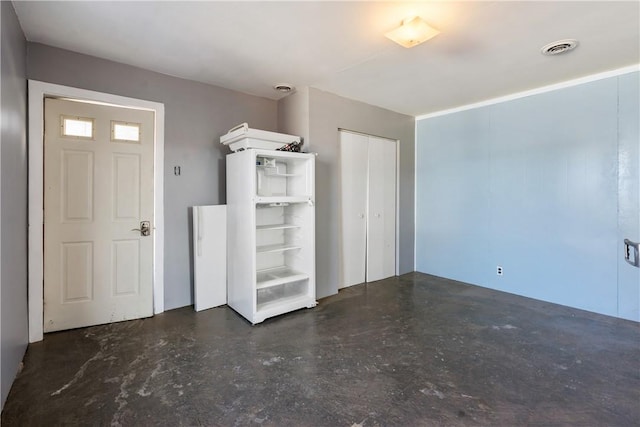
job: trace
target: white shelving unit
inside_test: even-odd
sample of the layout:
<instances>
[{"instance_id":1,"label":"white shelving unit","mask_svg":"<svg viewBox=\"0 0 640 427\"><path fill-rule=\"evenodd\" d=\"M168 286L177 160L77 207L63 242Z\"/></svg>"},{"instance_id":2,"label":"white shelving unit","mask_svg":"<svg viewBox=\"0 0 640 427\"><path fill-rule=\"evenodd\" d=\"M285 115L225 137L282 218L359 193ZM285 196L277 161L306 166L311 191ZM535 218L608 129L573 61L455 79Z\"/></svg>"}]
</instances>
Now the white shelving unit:
<instances>
[{"instance_id":1,"label":"white shelving unit","mask_svg":"<svg viewBox=\"0 0 640 427\"><path fill-rule=\"evenodd\" d=\"M295 153L254 149L248 149L227 156L228 268L228 305L253 324L259 323L268 318L302 308L315 307L315 206L314 182L315 154Z\"/></svg>"}]
</instances>

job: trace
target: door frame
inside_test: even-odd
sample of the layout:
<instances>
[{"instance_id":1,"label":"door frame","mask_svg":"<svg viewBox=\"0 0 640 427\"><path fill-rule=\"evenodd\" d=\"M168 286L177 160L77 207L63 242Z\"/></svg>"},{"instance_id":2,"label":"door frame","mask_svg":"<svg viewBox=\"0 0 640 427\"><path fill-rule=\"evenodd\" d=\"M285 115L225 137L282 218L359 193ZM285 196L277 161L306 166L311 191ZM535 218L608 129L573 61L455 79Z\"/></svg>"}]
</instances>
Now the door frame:
<instances>
[{"instance_id":1,"label":"door frame","mask_svg":"<svg viewBox=\"0 0 640 427\"><path fill-rule=\"evenodd\" d=\"M69 98L113 105L119 107L132 108L154 112L154 231L153 254L153 313L158 314L164 312L164 214L163 210L164 142L164 104L77 88L33 80L28 80L28 262L28 302L29 324L29 343L43 340L44 303L43 299L44 285L44 221L44 97Z\"/></svg>"}]
</instances>

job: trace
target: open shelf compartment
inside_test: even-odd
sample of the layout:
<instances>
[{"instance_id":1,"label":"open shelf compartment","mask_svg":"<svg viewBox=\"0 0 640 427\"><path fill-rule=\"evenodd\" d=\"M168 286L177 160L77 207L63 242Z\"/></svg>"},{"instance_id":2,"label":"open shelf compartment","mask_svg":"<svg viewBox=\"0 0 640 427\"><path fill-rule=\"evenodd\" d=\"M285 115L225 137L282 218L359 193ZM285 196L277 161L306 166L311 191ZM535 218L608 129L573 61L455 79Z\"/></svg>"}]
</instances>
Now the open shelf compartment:
<instances>
[{"instance_id":1,"label":"open shelf compartment","mask_svg":"<svg viewBox=\"0 0 640 427\"><path fill-rule=\"evenodd\" d=\"M283 252L291 250L296 250L301 248L301 246L295 244L287 243L281 244L273 244L267 245L257 246L256 251L258 253L279 252Z\"/></svg>"},{"instance_id":2,"label":"open shelf compartment","mask_svg":"<svg viewBox=\"0 0 640 427\"><path fill-rule=\"evenodd\" d=\"M298 271L288 266L281 266L273 268L269 268L257 271L256 276L257 289L262 289L287 283L306 279L310 278L308 274Z\"/></svg>"},{"instance_id":3,"label":"open shelf compartment","mask_svg":"<svg viewBox=\"0 0 640 427\"><path fill-rule=\"evenodd\" d=\"M258 231L265 230L278 230L289 229L300 228L301 226L296 224L283 223L279 224L268 224L255 226Z\"/></svg>"},{"instance_id":4,"label":"open shelf compartment","mask_svg":"<svg viewBox=\"0 0 640 427\"><path fill-rule=\"evenodd\" d=\"M273 306L283 304L300 299L301 300L305 300L309 299L309 294L308 279L301 280L284 283L276 286L265 287L257 289L257 311L265 310Z\"/></svg>"},{"instance_id":5,"label":"open shelf compartment","mask_svg":"<svg viewBox=\"0 0 640 427\"><path fill-rule=\"evenodd\" d=\"M256 154L256 196L261 197L296 197L309 198L313 197L313 184L312 180L313 172L313 163L308 156L301 156L293 157L280 153L263 153Z\"/></svg>"}]
</instances>

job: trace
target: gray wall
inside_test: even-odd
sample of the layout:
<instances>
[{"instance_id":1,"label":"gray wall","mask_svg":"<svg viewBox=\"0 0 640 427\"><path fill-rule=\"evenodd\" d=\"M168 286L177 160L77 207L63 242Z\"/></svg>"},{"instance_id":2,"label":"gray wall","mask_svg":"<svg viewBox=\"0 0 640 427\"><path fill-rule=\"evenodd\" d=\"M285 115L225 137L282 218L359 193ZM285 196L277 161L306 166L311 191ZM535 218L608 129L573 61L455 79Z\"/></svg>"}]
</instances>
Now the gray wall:
<instances>
[{"instance_id":1,"label":"gray wall","mask_svg":"<svg viewBox=\"0 0 640 427\"><path fill-rule=\"evenodd\" d=\"M278 103L278 130L281 132L299 136L303 138L304 143L303 147L303 151L312 151L310 146L309 135L309 87L304 87L299 89L294 93L282 98Z\"/></svg>"},{"instance_id":2,"label":"gray wall","mask_svg":"<svg viewBox=\"0 0 640 427\"><path fill-rule=\"evenodd\" d=\"M578 308L639 321L640 271L622 260L623 238L639 238L639 143L638 124L640 73L635 72L497 104L422 120L417 122L417 173L416 270L423 272ZM503 267L504 275L496 275L497 264Z\"/></svg>"},{"instance_id":3,"label":"gray wall","mask_svg":"<svg viewBox=\"0 0 640 427\"><path fill-rule=\"evenodd\" d=\"M209 85L177 78L114 62L34 43L28 43L28 78L37 80L108 93L164 103L165 111L165 308L170 309L192 304L191 229L189 210L192 205L225 204L225 154L231 152L219 143L219 136L235 125L247 121L251 127L275 131L277 127L277 102ZM183 168L181 176L173 176L173 169L177 164Z\"/></svg>"},{"instance_id":4,"label":"gray wall","mask_svg":"<svg viewBox=\"0 0 640 427\"><path fill-rule=\"evenodd\" d=\"M3 406L25 351L28 339L27 288L27 160L26 137L26 41L11 3L3 0L0 4L1 10L1 103L1 203L1 235L1 288L0 292L1 308L1 344L0 349L1 371L1 392L0 399Z\"/></svg>"},{"instance_id":5,"label":"gray wall","mask_svg":"<svg viewBox=\"0 0 640 427\"><path fill-rule=\"evenodd\" d=\"M345 98L313 88L309 88L309 128L308 149L319 154L316 161L316 269L317 297L320 298L337 293L339 277L339 134L339 128L400 140L399 194L400 214L398 219L400 228L399 239L399 270L401 274L414 271L414 144L415 122L413 117L401 114ZM281 113L285 113L289 110L281 108ZM282 116L279 123L286 123ZM291 130L280 128L284 133ZM285 97L280 103L287 102Z\"/></svg>"}]
</instances>

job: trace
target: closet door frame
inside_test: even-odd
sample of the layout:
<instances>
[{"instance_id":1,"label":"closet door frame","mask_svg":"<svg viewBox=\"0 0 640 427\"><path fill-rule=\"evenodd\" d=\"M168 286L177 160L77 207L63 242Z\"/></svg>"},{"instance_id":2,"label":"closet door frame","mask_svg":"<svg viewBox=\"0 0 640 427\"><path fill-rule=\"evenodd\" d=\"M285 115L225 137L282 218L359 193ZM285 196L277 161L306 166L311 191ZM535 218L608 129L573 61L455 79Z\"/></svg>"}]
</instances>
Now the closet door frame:
<instances>
[{"instance_id":1,"label":"closet door frame","mask_svg":"<svg viewBox=\"0 0 640 427\"><path fill-rule=\"evenodd\" d=\"M340 176L340 181L339 199L340 203L339 214L340 227L339 246L339 265L340 269L339 274L340 282L337 287L340 289L350 286L356 283L345 285L344 281L343 264L344 260L343 249L343 243L344 234L342 229L343 225L342 212L342 184L343 180L342 167L342 135L345 133L358 135L370 138L375 138L387 140L395 143L395 247L394 262L395 264L394 273L397 277L399 273L399 201L400 151L399 140L381 136L373 135L342 128L338 128L338 144ZM368 187L366 199L367 198L365 210L368 210ZM365 284L367 280L366 273L366 264L364 269ZM368 168L368 151L367 153L367 172ZM368 186L368 175L367 177L367 188ZM366 261L366 251L365 253L365 263ZM369 214L365 213L365 216Z\"/></svg>"}]
</instances>

